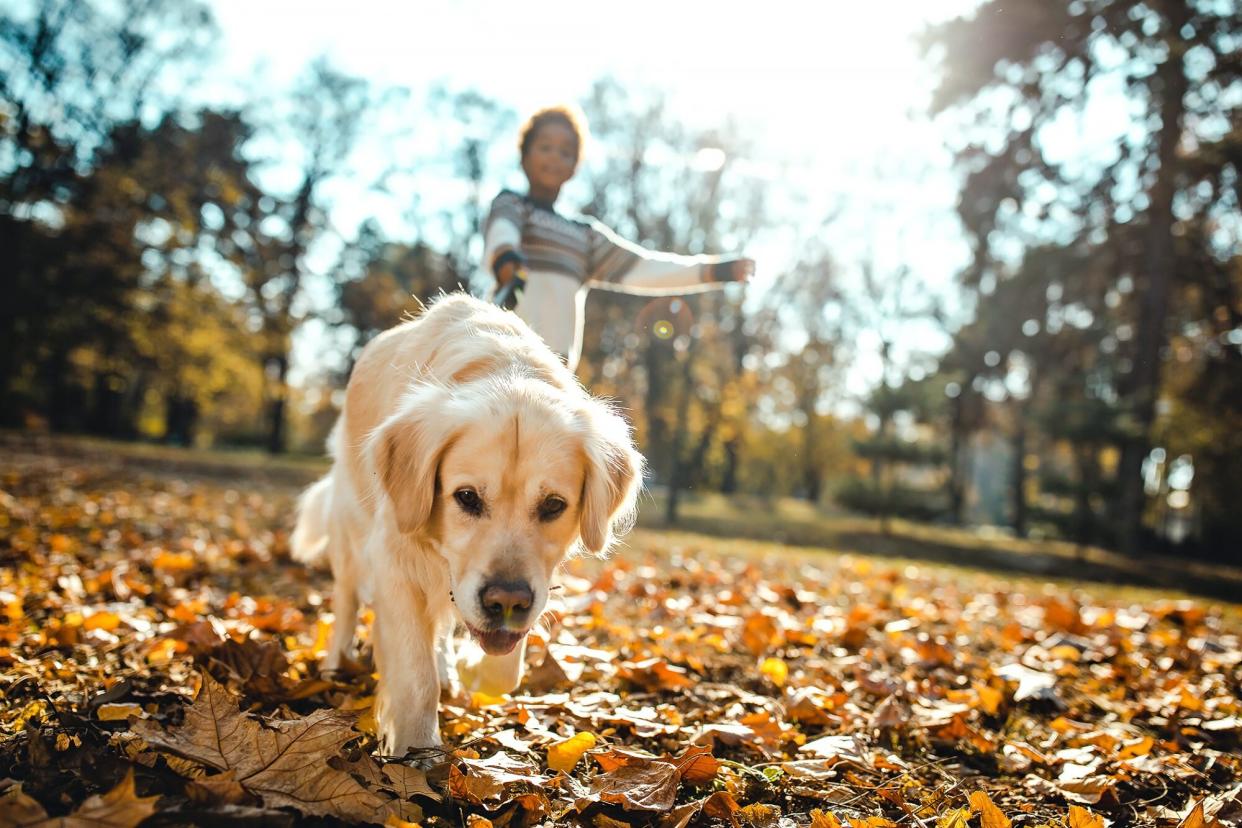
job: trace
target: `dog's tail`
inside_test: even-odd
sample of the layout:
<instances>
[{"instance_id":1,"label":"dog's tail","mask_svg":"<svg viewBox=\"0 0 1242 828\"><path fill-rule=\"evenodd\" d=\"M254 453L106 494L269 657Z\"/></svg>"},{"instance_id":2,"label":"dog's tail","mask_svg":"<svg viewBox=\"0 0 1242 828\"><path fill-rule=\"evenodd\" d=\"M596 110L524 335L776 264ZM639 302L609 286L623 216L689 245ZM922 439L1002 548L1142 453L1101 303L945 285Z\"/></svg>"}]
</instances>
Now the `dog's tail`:
<instances>
[{"instance_id":1,"label":"dog's tail","mask_svg":"<svg viewBox=\"0 0 1242 828\"><path fill-rule=\"evenodd\" d=\"M325 563L326 553L329 540L329 524L328 513L332 497L332 474L330 473L305 490L298 502L296 526L290 539L291 552L294 559L309 565L321 565Z\"/></svg>"}]
</instances>

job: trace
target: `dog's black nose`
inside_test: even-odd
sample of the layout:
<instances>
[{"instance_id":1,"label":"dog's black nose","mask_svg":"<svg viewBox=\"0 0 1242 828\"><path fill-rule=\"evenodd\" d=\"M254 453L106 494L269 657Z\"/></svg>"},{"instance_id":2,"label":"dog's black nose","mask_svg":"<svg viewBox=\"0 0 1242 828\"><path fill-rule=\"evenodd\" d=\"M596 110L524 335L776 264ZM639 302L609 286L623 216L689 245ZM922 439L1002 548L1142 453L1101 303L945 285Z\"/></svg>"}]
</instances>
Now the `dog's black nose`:
<instances>
[{"instance_id":1,"label":"dog's black nose","mask_svg":"<svg viewBox=\"0 0 1242 828\"><path fill-rule=\"evenodd\" d=\"M512 621L520 623L524 621L533 604L534 594L529 584L523 581L506 581L487 584L479 591L479 603L490 622L501 624Z\"/></svg>"}]
</instances>

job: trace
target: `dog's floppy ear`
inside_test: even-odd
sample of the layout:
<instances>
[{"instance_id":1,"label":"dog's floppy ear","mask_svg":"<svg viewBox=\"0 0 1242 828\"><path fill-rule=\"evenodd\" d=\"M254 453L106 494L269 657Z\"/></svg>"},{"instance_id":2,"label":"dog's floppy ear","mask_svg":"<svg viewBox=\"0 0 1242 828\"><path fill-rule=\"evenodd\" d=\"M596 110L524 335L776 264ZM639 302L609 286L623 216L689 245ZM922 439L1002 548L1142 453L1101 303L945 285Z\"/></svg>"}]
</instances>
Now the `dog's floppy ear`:
<instances>
[{"instance_id":1,"label":"dog's floppy ear","mask_svg":"<svg viewBox=\"0 0 1242 828\"><path fill-rule=\"evenodd\" d=\"M397 411L375 431L371 439L371 456L378 481L392 503L399 530L403 533L417 532L425 526L431 516L439 486L438 476L440 463L455 434L451 426L453 419L446 410L448 395L444 389L433 385L426 385L408 394Z\"/></svg>"},{"instance_id":2,"label":"dog's floppy ear","mask_svg":"<svg viewBox=\"0 0 1242 828\"><path fill-rule=\"evenodd\" d=\"M600 403L594 401L582 412L587 421L585 448L587 464L580 515L580 533L582 545L595 554L605 552L612 543L614 531L623 531L633 519L635 504L642 478L643 458L634 447L628 424L619 416Z\"/></svg>"}]
</instances>

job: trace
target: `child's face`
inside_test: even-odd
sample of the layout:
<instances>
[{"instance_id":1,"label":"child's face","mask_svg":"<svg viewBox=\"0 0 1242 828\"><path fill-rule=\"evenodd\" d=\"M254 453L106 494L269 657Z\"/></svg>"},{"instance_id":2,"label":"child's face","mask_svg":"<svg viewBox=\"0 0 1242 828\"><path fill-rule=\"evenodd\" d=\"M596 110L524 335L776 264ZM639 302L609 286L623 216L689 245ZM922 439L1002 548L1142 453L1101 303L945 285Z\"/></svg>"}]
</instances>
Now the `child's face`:
<instances>
[{"instance_id":1,"label":"child's face","mask_svg":"<svg viewBox=\"0 0 1242 828\"><path fill-rule=\"evenodd\" d=\"M554 122L545 124L539 128L522 161L522 166L530 183L532 195L554 198L561 188L572 176L575 170L578 149L576 136L572 130L562 123Z\"/></svg>"}]
</instances>

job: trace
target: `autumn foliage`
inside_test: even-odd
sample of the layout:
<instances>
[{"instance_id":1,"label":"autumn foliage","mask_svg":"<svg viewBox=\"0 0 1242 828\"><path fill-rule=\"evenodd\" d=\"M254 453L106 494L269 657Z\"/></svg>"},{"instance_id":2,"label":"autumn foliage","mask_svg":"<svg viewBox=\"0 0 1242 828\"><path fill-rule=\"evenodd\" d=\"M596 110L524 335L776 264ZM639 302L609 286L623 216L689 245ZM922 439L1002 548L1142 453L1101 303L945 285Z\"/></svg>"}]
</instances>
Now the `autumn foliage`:
<instances>
[{"instance_id":1,"label":"autumn foliage","mask_svg":"<svg viewBox=\"0 0 1242 828\"><path fill-rule=\"evenodd\" d=\"M373 676L367 666L329 677L316 668L329 630L317 621L328 577L292 563L285 556L294 487L254 479L239 481L140 474L113 460L76 461L24 452L4 458L0 476L0 825L386 824L409 825L760 826L982 828L1229 825L1242 816L1239 618L1235 611L1149 596L1110 598L1058 586L1006 582L983 575L683 535L636 533L628 549L609 562L579 560L567 567L556 611L530 649L527 682L514 696L447 693L440 710L447 752L404 757L374 755Z\"/></svg>"}]
</instances>

